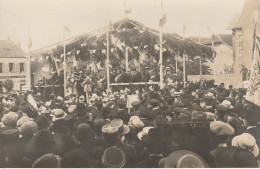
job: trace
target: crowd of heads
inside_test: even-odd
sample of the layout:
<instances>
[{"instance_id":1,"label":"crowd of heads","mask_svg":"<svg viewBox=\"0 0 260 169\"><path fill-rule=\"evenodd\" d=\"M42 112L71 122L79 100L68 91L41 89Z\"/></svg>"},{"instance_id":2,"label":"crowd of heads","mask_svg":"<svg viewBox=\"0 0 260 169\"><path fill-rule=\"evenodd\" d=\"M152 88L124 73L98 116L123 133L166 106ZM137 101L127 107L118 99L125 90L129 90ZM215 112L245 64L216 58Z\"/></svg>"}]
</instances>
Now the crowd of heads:
<instances>
[{"instance_id":1,"label":"crowd of heads","mask_svg":"<svg viewBox=\"0 0 260 169\"><path fill-rule=\"evenodd\" d=\"M61 167L80 168L96 167L115 168L129 167L144 168L156 167L160 168L227 167L258 167L260 138L259 114L260 108L246 101L245 97L246 91L242 89L224 88L223 84L216 86L210 82L202 87L198 84L189 83L185 89L178 85L166 85L161 89L156 85L144 87L136 87L134 92L126 88L118 90L107 90L100 93L91 93L87 99L84 95L72 95L64 97L54 95L50 95L47 100L43 98L41 93L30 92L22 93L5 94L1 99L0 108L0 167L10 167L57 168Z\"/></svg>"}]
</instances>

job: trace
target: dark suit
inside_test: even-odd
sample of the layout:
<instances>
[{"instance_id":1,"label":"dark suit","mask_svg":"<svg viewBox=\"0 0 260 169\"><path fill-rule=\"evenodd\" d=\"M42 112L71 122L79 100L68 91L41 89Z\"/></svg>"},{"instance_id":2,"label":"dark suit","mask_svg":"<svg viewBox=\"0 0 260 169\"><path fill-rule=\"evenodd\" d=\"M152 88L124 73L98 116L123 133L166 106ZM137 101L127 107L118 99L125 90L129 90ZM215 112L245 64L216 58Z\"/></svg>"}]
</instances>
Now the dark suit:
<instances>
[{"instance_id":1,"label":"dark suit","mask_svg":"<svg viewBox=\"0 0 260 169\"><path fill-rule=\"evenodd\" d=\"M117 118L122 119L124 124L128 124L130 117L130 115L127 111L123 110L117 110L119 111L115 112L111 115L111 119L113 119Z\"/></svg>"},{"instance_id":2,"label":"dark suit","mask_svg":"<svg viewBox=\"0 0 260 169\"><path fill-rule=\"evenodd\" d=\"M162 158L162 154L161 156L156 154L157 155L151 155L148 157L149 158L145 160L140 162L135 165L135 168L158 168L158 164L159 160L163 159Z\"/></svg>"}]
</instances>

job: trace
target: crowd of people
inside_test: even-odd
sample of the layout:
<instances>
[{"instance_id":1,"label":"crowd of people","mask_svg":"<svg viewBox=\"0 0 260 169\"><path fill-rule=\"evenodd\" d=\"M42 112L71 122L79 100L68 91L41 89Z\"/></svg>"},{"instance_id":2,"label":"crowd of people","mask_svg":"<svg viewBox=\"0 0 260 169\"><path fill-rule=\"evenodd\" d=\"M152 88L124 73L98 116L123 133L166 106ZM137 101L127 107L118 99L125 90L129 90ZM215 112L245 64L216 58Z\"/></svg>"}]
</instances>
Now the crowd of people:
<instances>
[{"instance_id":1,"label":"crowd of people","mask_svg":"<svg viewBox=\"0 0 260 169\"><path fill-rule=\"evenodd\" d=\"M98 93L92 90L88 103L85 96L80 94L78 97L74 94L64 97L58 95L50 94L47 101L40 92L28 92L5 95L1 98L0 109L1 114L0 135L0 167L33 167L54 168L61 167L84 168L88 167L111 168L133 168L161 168L224 167L259 167L260 125L260 108L246 101L245 97L246 91L242 89L233 89L231 85L227 90L223 84L217 86L212 82L202 84L196 83L189 83L186 88L174 83L165 85L161 90L156 84L140 89L136 100L127 100L127 96L135 93L126 88L118 90L104 90Z\"/></svg>"},{"instance_id":2,"label":"crowd of people","mask_svg":"<svg viewBox=\"0 0 260 169\"><path fill-rule=\"evenodd\" d=\"M73 68L69 73L67 77L67 82L66 86L68 94L74 94L78 96L81 95L85 95L86 90L91 93L101 93L106 90L107 86L107 82L106 73L104 70L100 70L96 71L89 69L86 70L82 69ZM131 67L127 72L125 68L115 69L111 69L110 72L110 78L109 76L110 83L123 83L154 82L160 82L160 77L158 68L157 66L152 69L148 67L143 67L141 71L137 70L135 67ZM63 86L64 82L64 76L62 70L59 74L55 71L50 74L50 79L43 76L40 78L36 85L38 87L34 89L46 95L52 94L64 96L64 90ZM164 76L164 84L170 85L176 82L183 83L183 73L181 68L176 70L172 67L165 67L163 72ZM49 88L45 88L41 86L49 86Z\"/></svg>"}]
</instances>

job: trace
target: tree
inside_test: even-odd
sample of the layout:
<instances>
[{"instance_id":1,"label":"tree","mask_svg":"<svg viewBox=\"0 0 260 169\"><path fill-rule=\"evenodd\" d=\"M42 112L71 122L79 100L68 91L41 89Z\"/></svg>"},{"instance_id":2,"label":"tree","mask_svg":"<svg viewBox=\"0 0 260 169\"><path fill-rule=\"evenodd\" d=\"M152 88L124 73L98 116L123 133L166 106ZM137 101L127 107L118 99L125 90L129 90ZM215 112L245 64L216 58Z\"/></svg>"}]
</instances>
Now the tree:
<instances>
[{"instance_id":1,"label":"tree","mask_svg":"<svg viewBox=\"0 0 260 169\"><path fill-rule=\"evenodd\" d=\"M7 91L8 92L12 91L13 87L14 87L14 83L13 80L9 79L8 79L3 82L3 86Z\"/></svg>"}]
</instances>

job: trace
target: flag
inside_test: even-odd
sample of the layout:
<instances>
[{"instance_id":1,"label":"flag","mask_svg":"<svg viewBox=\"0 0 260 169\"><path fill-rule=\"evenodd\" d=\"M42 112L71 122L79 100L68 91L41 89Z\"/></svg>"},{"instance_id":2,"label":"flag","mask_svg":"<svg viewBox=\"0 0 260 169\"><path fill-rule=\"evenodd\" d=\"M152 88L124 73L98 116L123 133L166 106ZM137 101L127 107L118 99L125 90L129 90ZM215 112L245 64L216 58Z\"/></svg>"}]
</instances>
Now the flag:
<instances>
[{"instance_id":1,"label":"flag","mask_svg":"<svg viewBox=\"0 0 260 169\"><path fill-rule=\"evenodd\" d=\"M185 24L183 27L183 34L184 36L187 28L187 27Z\"/></svg>"},{"instance_id":2,"label":"flag","mask_svg":"<svg viewBox=\"0 0 260 169\"><path fill-rule=\"evenodd\" d=\"M163 15L159 22L159 26L161 27L165 26L164 25L167 21L167 19L166 14L163 14Z\"/></svg>"},{"instance_id":3,"label":"flag","mask_svg":"<svg viewBox=\"0 0 260 169\"><path fill-rule=\"evenodd\" d=\"M32 45L32 41L30 33L30 32L29 28L28 31L29 39L28 48L31 49Z\"/></svg>"},{"instance_id":4,"label":"flag","mask_svg":"<svg viewBox=\"0 0 260 169\"><path fill-rule=\"evenodd\" d=\"M259 72L260 66L260 38L255 36L255 42L254 46L253 59L252 66L250 72L250 76L248 88L247 87L246 100L248 100L250 102L255 104L256 105L260 106L260 71Z\"/></svg>"},{"instance_id":5,"label":"flag","mask_svg":"<svg viewBox=\"0 0 260 169\"><path fill-rule=\"evenodd\" d=\"M163 12L163 13L161 19L159 21L159 26L162 27L163 27L166 22L167 22L167 18L165 13ZM163 1L161 0L161 10L163 11L164 6L163 3Z\"/></svg>"},{"instance_id":6,"label":"flag","mask_svg":"<svg viewBox=\"0 0 260 169\"><path fill-rule=\"evenodd\" d=\"M66 26L64 26L64 29L68 32L70 32L70 29Z\"/></svg>"},{"instance_id":7,"label":"flag","mask_svg":"<svg viewBox=\"0 0 260 169\"><path fill-rule=\"evenodd\" d=\"M31 35L30 37L28 47L30 49L31 49L32 45Z\"/></svg>"}]
</instances>

